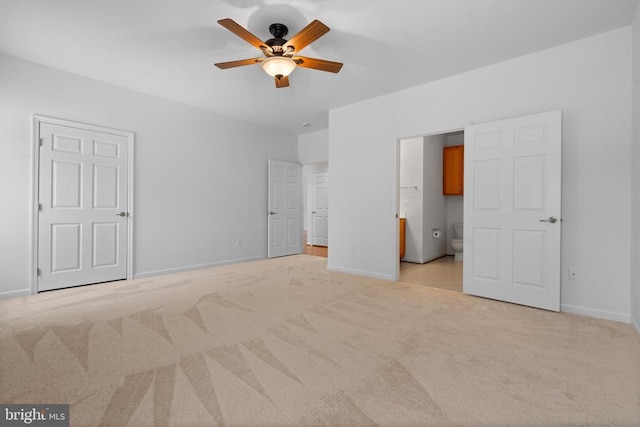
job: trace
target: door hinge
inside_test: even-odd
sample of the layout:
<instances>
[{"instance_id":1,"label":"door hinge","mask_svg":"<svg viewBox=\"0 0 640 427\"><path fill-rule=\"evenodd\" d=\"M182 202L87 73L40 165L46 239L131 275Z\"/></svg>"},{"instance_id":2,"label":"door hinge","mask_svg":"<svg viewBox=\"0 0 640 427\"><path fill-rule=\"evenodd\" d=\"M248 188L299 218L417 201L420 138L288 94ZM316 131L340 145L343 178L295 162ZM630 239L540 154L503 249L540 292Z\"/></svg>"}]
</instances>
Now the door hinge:
<instances>
[{"instance_id":1,"label":"door hinge","mask_svg":"<svg viewBox=\"0 0 640 427\"><path fill-rule=\"evenodd\" d=\"M38 267L36 272L38 277L41 276L41 269L39 268Z\"/></svg>"},{"instance_id":2,"label":"door hinge","mask_svg":"<svg viewBox=\"0 0 640 427\"><path fill-rule=\"evenodd\" d=\"M42 211L42 204L40 203L38 203L38 211Z\"/></svg>"},{"instance_id":3,"label":"door hinge","mask_svg":"<svg viewBox=\"0 0 640 427\"><path fill-rule=\"evenodd\" d=\"M39 138L39 146L42 147L44 143L44 138Z\"/></svg>"}]
</instances>

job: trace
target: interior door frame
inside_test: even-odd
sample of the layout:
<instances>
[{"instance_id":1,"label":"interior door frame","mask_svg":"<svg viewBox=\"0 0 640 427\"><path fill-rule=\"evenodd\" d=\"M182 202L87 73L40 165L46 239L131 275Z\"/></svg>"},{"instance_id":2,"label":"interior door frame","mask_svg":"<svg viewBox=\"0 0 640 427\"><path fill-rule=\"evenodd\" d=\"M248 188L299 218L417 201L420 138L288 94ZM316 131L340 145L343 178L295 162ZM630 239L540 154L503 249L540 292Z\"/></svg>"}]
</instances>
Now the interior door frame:
<instances>
[{"instance_id":1,"label":"interior door frame","mask_svg":"<svg viewBox=\"0 0 640 427\"><path fill-rule=\"evenodd\" d=\"M38 270L39 212L39 188L40 166L39 156L40 138L40 124L44 123L79 128L91 131L113 134L126 137L128 142L128 153L127 168L128 174L127 193L128 210L127 233L127 257L126 280L133 279L133 272L134 258L133 253L134 209L134 146L135 136L134 132L121 130L50 117L42 115L34 114L32 121L32 160L31 191L32 195L31 204L31 247L30 274L31 294L36 294L38 290Z\"/></svg>"},{"instance_id":2,"label":"interior door frame","mask_svg":"<svg viewBox=\"0 0 640 427\"><path fill-rule=\"evenodd\" d=\"M395 242L392 253L394 258L395 266L394 274L391 278L392 281L399 281L400 277L399 240L399 224L400 202L400 145L402 140L450 133L464 131L465 127L474 123L470 122L466 124L453 125L448 127L439 128L412 135L397 137L394 143L395 152L394 163L395 172L392 190L392 199L394 204L392 212L392 234Z\"/></svg>"}]
</instances>

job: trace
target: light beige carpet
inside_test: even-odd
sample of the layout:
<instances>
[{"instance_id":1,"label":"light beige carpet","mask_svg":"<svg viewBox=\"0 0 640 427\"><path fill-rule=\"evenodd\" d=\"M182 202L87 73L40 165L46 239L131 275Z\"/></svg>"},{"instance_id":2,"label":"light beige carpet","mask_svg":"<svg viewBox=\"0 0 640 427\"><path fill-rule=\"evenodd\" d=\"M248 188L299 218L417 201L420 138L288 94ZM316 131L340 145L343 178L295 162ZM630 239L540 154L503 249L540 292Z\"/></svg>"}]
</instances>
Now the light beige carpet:
<instances>
[{"instance_id":1,"label":"light beige carpet","mask_svg":"<svg viewBox=\"0 0 640 427\"><path fill-rule=\"evenodd\" d=\"M71 425L146 425L309 426L556 425L640 426L640 339L631 326L573 315L553 313L406 283L394 283L326 271L326 259L301 255L158 277L57 291L24 298L0 301L0 403L71 403Z\"/></svg>"}]
</instances>

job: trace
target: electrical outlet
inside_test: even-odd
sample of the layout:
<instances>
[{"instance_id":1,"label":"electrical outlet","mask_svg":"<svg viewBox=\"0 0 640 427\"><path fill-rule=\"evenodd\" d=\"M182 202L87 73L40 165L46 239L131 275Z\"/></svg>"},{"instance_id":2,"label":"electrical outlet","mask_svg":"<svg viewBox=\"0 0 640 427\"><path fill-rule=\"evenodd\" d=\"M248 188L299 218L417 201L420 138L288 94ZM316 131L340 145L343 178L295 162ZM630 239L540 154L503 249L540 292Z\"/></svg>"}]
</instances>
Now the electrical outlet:
<instances>
[{"instance_id":1,"label":"electrical outlet","mask_svg":"<svg viewBox=\"0 0 640 427\"><path fill-rule=\"evenodd\" d=\"M579 273L577 269L573 268L569 268L568 272L568 276L569 280L576 281L580 280L579 279Z\"/></svg>"},{"instance_id":2,"label":"electrical outlet","mask_svg":"<svg viewBox=\"0 0 640 427\"><path fill-rule=\"evenodd\" d=\"M352 254L355 254L356 252L356 246L352 246L351 251Z\"/></svg>"},{"instance_id":3,"label":"electrical outlet","mask_svg":"<svg viewBox=\"0 0 640 427\"><path fill-rule=\"evenodd\" d=\"M242 245L242 240L240 239L236 239L236 246L241 247Z\"/></svg>"},{"instance_id":4,"label":"electrical outlet","mask_svg":"<svg viewBox=\"0 0 640 427\"><path fill-rule=\"evenodd\" d=\"M339 253L340 251L340 243L336 243L335 246L336 252Z\"/></svg>"}]
</instances>

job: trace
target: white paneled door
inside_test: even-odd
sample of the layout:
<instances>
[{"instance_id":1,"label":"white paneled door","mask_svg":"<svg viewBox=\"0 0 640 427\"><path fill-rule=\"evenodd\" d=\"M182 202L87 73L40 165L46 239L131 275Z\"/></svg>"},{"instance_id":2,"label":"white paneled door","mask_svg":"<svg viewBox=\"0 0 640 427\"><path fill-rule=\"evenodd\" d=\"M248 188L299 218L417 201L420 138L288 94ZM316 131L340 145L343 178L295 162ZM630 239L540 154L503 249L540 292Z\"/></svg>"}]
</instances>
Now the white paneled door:
<instances>
[{"instance_id":1,"label":"white paneled door","mask_svg":"<svg viewBox=\"0 0 640 427\"><path fill-rule=\"evenodd\" d=\"M128 220L128 166L129 140L127 136L96 131L85 128L43 122L39 122L39 173L38 250L37 254L38 269L37 290L42 291L127 278Z\"/></svg>"},{"instance_id":2,"label":"white paneled door","mask_svg":"<svg viewBox=\"0 0 640 427\"><path fill-rule=\"evenodd\" d=\"M301 176L301 164L272 160L268 160L268 183L269 187L268 194L268 258L270 258L302 253L302 241Z\"/></svg>"},{"instance_id":3,"label":"white paneled door","mask_svg":"<svg viewBox=\"0 0 640 427\"><path fill-rule=\"evenodd\" d=\"M312 240L312 244L318 246L328 246L328 217L329 213L328 204L328 171L313 172L312 217L313 221Z\"/></svg>"},{"instance_id":4,"label":"white paneled door","mask_svg":"<svg viewBox=\"0 0 640 427\"><path fill-rule=\"evenodd\" d=\"M465 293L559 312L560 304L561 183L561 110L543 113L465 127L464 230L464 242L463 289Z\"/></svg>"}]
</instances>

